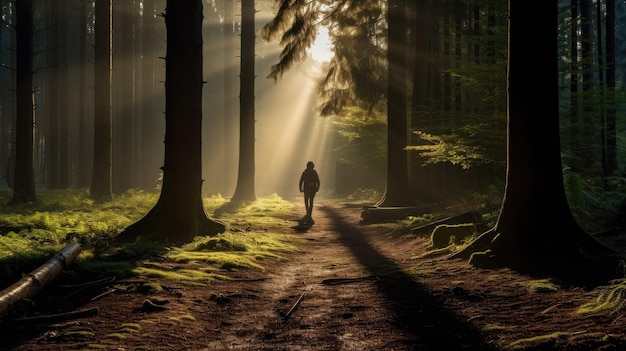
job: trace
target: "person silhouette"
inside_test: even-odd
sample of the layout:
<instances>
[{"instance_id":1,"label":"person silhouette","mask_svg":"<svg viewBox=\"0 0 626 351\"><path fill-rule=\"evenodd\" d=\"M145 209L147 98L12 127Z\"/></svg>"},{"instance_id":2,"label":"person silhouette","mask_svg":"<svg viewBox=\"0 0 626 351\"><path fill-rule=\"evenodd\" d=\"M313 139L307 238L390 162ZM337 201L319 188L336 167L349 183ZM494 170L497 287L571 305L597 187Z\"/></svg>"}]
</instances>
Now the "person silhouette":
<instances>
[{"instance_id":1,"label":"person silhouette","mask_svg":"<svg viewBox=\"0 0 626 351\"><path fill-rule=\"evenodd\" d=\"M299 188L300 192L304 193L304 201L306 210L306 214L302 221L306 223L313 224L314 222L312 218L313 202L316 193L319 191L320 183L319 177L317 172L314 168L314 164L311 160L306 164L306 169L303 171L299 181Z\"/></svg>"}]
</instances>

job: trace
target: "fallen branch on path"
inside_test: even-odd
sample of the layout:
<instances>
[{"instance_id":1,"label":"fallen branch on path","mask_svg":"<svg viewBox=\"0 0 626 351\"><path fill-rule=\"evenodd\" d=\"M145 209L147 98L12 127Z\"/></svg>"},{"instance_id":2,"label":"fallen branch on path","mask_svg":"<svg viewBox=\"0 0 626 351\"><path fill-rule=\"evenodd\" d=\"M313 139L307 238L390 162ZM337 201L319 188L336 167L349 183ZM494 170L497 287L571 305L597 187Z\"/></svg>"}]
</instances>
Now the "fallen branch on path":
<instances>
[{"instance_id":1,"label":"fallen branch on path","mask_svg":"<svg viewBox=\"0 0 626 351\"><path fill-rule=\"evenodd\" d=\"M98 313L98 308L93 308L89 309L55 314L37 316L20 318L15 319L11 320L11 323L25 324L48 323L52 323L72 319L82 318L96 316Z\"/></svg>"},{"instance_id":2,"label":"fallen branch on path","mask_svg":"<svg viewBox=\"0 0 626 351\"><path fill-rule=\"evenodd\" d=\"M303 292L298 299L290 309L287 313L277 308L275 308L276 310L282 318L286 320L287 319L294 313L297 307L298 307L305 295L305 292Z\"/></svg>"},{"instance_id":3,"label":"fallen branch on path","mask_svg":"<svg viewBox=\"0 0 626 351\"><path fill-rule=\"evenodd\" d=\"M364 276L366 277L345 278L336 278L326 279L321 282L324 285L333 285L346 284L363 281L366 280L371 280L378 279L378 276Z\"/></svg>"}]
</instances>

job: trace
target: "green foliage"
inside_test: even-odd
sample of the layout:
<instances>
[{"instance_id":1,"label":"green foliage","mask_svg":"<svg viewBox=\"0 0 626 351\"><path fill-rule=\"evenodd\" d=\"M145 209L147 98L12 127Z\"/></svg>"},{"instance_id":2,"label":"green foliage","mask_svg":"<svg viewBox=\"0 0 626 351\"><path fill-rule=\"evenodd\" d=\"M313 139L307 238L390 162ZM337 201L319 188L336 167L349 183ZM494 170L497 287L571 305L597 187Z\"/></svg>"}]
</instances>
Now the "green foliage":
<instances>
[{"instance_id":1,"label":"green foliage","mask_svg":"<svg viewBox=\"0 0 626 351\"><path fill-rule=\"evenodd\" d=\"M41 202L36 205L0 206L0 286L7 285L21 274L32 270L62 248L67 238L81 242L82 251L75 263L74 269L92 275L125 277L131 275L159 276L184 281L204 281L210 279L225 279L224 271L242 268L264 269L262 261L267 258L280 258L280 254L296 250L304 241L298 237L273 233L273 229L283 228L291 224L285 218L291 215L294 205L274 194L243 205L234 212L225 214L221 218L230 228L245 227L247 231L228 231L215 237L199 237L191 243L179 248L167 247L162 243L142 239L118 245L111 241L117 233L146 214L158 200L158 194L131 191L115 197L110 202L96 203L91 200L87 191L42 191L38 196ZM210 213L229 200L219 195L204 197L205 210ZM174 262L176 266L158 264L163 259ZM8 198L7 193L0 193L0 197Z\"/></svg>"},{"instance_id":2,"label":"green foliage","mask_svg":"<svg viewBox=\"0 0 626 351\"><path fill-rule=\"evenodd\" d=\"M546 278L547 279L534 280L529 283L528 286L529 291L533 293L548 293L557 291L561 288L550 279Z\"/></svg>"},{"instance_id":3,"label":"green foliage","mask_svg":"<svg viewBox=\"0 0 626 351\"><path fill-rule=\"evenodd\" d=\"M433 112L433 118L438 121L438 126L425 128L413 131L419 141L414 143L406 149L417 151L424 159L424 164L450 163L454 165L459 165L464 169L481 165L490 165L497 168L504 168L506 163L506 117L502 114L493 117L476 114L469 114L462 116L446 116L447 114Z\"/></svg>"},{"instance_id":4,"label":"green foliage","mask_svg":"<svg viewBox=\"0 0 626 351\"><path fill-rule=\"evenodd\" d=\"M352 169L363 178L371 177L373 175L380 174L385 170L382 166L386 164L387 153L387 132L386 117L383 113L375 111L369 111L355 107L351 107L345 109L343 114L333 123L333 127L341 141L338 141L335 149L336 159L346 162L349 166Z\"/></svg>"},{"instance_id":5,"label":"green foliage","mask_svg":"<svg viewBox=\"0 0 626 351\"><path fill-rule=\"evenodd\" d=\"M438 135L427 134L420 131L414 131L419 139L423 140L427 144L406 147L407 149L418 151L425 160L425 164L434 164L448 162L454 165L460 165L463 169L467 169L475 165L492 163L496 161L488 156L482 151L480 146L472 142L472 140L464 138L458 134Z\"/></svg>"},{"instance_id":6,"label":"green foliage","mask_svg":"<svg viewBox=\"0 0 626 351\"><path fill-rule=\"evenodd\" d=\"M595 177L584 177L581 174L572 172L569 168L565 167L563 173L564 185L570 208L579 225L589 232L593 233L602 231L614 225L618 211L624 198L626 191L626 178L622 177L613 177L604 179Z\"/></svg>"},{"instance_id":7,"label":"green foliage","mask_svg":"<svg viewBox=\"0 0 626 351\"><path fill-rule=\"evenodd\" d=\"M375 189L363 189L359 188L345 198L353 203L366 203L371 204L375 203L380 200L383 194L379 191Z\"/></svg>"},{"instance_id":8,"label":"green foliage","mask_svg":"<svg viewBox=\"0 0 626 351\"><path fill-rule=\"evenodd\" d=\"M601 286L595 289L590 293L593 298L592 300L584 304L578 308L578 313L583 314L591 314L603 312L608 312L613 313L624 310L626 307L626 279L621 279L613 282L611 285Z\"/></svg>"}]
</instances>

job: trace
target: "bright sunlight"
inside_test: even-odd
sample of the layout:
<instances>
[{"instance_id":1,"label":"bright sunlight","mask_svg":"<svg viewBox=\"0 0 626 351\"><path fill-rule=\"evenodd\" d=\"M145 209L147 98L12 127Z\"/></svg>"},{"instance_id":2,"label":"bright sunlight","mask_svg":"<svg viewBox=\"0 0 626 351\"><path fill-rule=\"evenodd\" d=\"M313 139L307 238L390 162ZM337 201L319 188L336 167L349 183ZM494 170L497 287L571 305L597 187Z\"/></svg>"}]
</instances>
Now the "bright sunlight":
<instances>
[{"instance_id":1,"label":"bright sunlight","mask_svg":"<svg viewBox=\"0 0 626 351\"><path fill-rule=\"evenodd\" d=\"M312 46L309 50L312 59L318 62L329 62L332 58L334 56L334 52L332 44L330 40L328 31L326 27L321 27L318 31L317 37Z\"/></svg>"}]
</instances>

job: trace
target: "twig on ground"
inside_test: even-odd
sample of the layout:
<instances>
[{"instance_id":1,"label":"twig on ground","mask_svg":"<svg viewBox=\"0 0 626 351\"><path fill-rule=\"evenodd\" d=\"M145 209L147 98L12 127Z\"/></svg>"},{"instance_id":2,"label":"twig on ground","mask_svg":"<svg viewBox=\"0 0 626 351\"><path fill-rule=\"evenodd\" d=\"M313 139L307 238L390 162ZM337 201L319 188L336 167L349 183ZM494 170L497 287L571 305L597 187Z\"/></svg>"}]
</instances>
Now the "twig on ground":
<instances>
[{"instance_id":1,"label":"twig on ground","mask_svg":"<svg viewBox=\"0 0 626 351\"><path fill-rule=\"evenodd\" d=\"M327 285L334 285L345 284L362 281L366 280L377 279L378 279L378 276L366 276L366 277L344 278L336 278L326 279L321 282L322 284Z\"/></svg>"},{"instance_id":2,"label":"twig on ground","mask_svg":"<svg viewBox=\"0 0 626 351\"><path fill-rule=\"evenodd\" d=\"M11 323L23 323L21 324L30 323L34 324L37 323L48 323L61 321L71 319L83 318L88 317L94 316L98 314L98 308L93 308L89 309L55 314L30 317L19 318L11 320Z\"/></svg>"},{"instance_id":3,"label":"twig on ground","mask_svg":"<svg viewBox=\"0 0 626 351\"><path fill-rule=\"evenodd\" d=\"M284 319L288 319L295 311L298 306L304 297L305 296L305 292L303 292L295 303L291 308L283 317Z\"/></svg>"}]
</instances>

